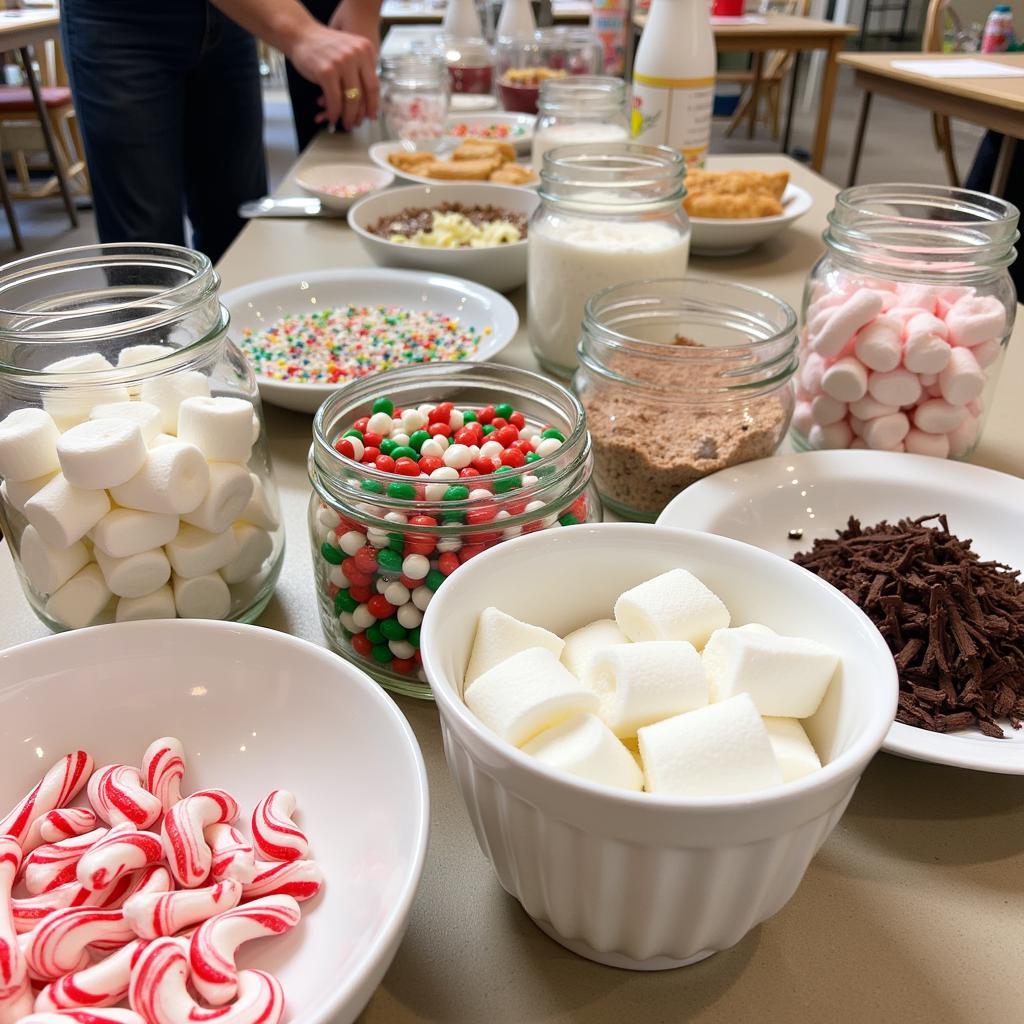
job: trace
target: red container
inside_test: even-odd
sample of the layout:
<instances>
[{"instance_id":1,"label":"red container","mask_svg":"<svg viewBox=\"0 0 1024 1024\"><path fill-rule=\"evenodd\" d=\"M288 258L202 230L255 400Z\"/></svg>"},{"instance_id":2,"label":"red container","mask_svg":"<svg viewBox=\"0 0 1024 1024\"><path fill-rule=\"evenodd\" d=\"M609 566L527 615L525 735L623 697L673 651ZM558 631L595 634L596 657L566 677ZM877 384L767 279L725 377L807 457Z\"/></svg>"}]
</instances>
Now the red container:
<instances>
[{"instance_id":1,"label":"red container","mask_svg":"<svg viewBox=\"0 0 1024 1024\"><path fill-rule=\"evenodd\" d=\"M712 15L722 17L738 17L744 15L744 0L713 0L712 7Z\"/></svg>"},{"instance_id":2,"label":"red container","mask_svg":"<svg viewBox=\"0 0 1024 1024\"><path fill-rule=\"evenodd\" d=\"M448 69L451 92L459 94L488 94L492 91L493 81L493 65L473 66L450 65Z\"/></svg>"}]
</instances>

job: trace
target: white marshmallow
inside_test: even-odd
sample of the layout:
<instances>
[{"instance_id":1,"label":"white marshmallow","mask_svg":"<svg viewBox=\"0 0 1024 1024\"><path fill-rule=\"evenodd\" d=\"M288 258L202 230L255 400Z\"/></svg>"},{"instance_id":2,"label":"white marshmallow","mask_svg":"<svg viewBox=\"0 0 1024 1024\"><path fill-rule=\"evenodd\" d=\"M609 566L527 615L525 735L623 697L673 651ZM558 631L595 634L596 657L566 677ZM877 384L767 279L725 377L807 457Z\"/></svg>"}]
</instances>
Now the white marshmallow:
<instances>
[{"instance_id":1,"label":"white marshmallow","mask_svg":"<svg viewBox=\"0 0 1024 1024\"><path fill-rule=\"evenodd\" d=\"M915 331L913 326L916 322L925 318L929 321L942 322L926 313L912 319L904 348L903 360L906 369L919 374L937 374L948 364L951 352L949 344L938 334L925 330Z\"/></svg>"},{"instance_id":2,"label":"white marshmallow","mask_svg":"<svg viewBox=\"0 0 1024 1024\"><path fill-rule=\"evenodd\" d=\"M777 635L776 631L765 625L760 623L749 623L734 628L748 631L756 634L770 636Z\"/></svg>"},{"instance_id":3,"label":"white marshmallow","mask_svg":"<svg viewBox=\"0 0 1024 1024\"><path fill-rule=\"evenodd\" d=\"M812 349L827 358L831 358L839 354L853 338L857 331L872 320L882 312L884 301L880 293L867 289L860 289L832 312L823 328L810 339Z\"/></svg>"},{"instance_id":4,"label":"white marshmallow","mask_svg":"<svg viewBox=\"0 0 1024 1024\"><path fill-rule=\"evenodd\" d=\"M986 369L995 363L999 358L1002 353L1003 346L1001 341L993 339L975 346L972 351L979 365L982 369Z\"/></svg>"},{"instance_id":5,"label":"white marshmallow","mask_svg":"<svg viewBox=\"0 0 1024 1024\"><path fill-rule=\"evenodd\" d=\"M180 577L188 578L212 574L232 562L239 555L239 539L230 529L216 535L190 525L183 525L175 538L164 547L175 574Z\"/></svg>"},{"instance_id":6,"label":"white marshmallow","mask_svg":"<svg viewBox=\"0 0 1024 1024\"><path fill-rule=\"evenodd\" d=\"M1006 311L1001 302L994 296L977 296L967 295L954 302L946 314L945 321L949 331L949 340L956 346L972 347L994 339L1001 339L1006 327Z\"/></svg>"},{"instance_id":7,"label":"white marshmallow","mask_svg":"<svg viewBox=\"0 0 1024 1024\"><path fill-rule=\"evenodd\" d=\"M271 503L261 479L255 474L250 474L253 485L252 496L239 518L243 521L272 532L279 527L279 517Z\"/></svg>"},{"instance_id":8,"label":"white marshmallow","mask_svg":"<svg viewBox=\"0 0 1024 1024\"><path fill-rule=\"evenodd\" d=\"M205 495L199 505L189 512L183 512L181 517L183 521L212 533L219 533L226 530L241 517L252 496L254 487L250 473L244 466L230 462L210 462L209 467L209 485Z\"/></svg>"},{"instance_id":9,"label":"white marshmallow","mask_svg":"<svg viewBox=\"0 0 1024 1024\"><path fill-rule=\"evenodd\" d=\"M70 356L46 365L43 370L48 373L58 373L77 374L97 372L113 369L113 365L97 351L76 356Z\"/></svg>"},{"instance_id":10,"label":"white marshmallow","mask_svg":"<svg viewBox=\"0 0 1024 1024\"><path fill-rule=\"evenodd\" d=\"M857 359L846 357L838 360L825 371L822 380L822 387L826 395L841 403L854 402L866 396L868 375L867 370Z\"/></svg>"},{"instance_id":11,"label":"white marshmallow","mask_svg":"<svg viewBox=\"0 0 1024 1024\"><path fill-rule=\"evenodd\" d=\"M653 793L692 797L717 796L754 791L782 784L783 774L774 754L767 730L750 696L744 693L725 701L670 718L641 729L638 734L639 748L644 768L645 789Z\"/></svg>"},{"instance_id":12,"label":"white marshmallow","mask_svg":"<svg viewBox=\"0 0 1024 1024\"><path fill-rule=\"evenodd\" d=\"M600 697L600 716L617 737L635 736L637 729L661 720L708 704L708 691L700 656L692 645L684 641L651 641L616 645L599 651L589 660L583 683Z\"/></svg>"},{"instance_id":13,"label":"white marshmallow","mask_svg":"<svg viewBox=\"0 0 1024 1024\"><path fill-rule=\"evenodd\" d=\"M952 405L962 406L982 395L986 381L986 376L971 351L965 348L952 349L949 363L939 376L939 384L943 398Z\"/></svg>"},{"instance_id":14,"label":"white marshmallow","mask_svg":"<svg viewBox=\"0 0 1024 1024\"><path fill-rule=\"evenodd\" d=\"M582 680L586 674L588 664L594 655L605 648L630 642L612 619L602 619L591 623L568 634L564 639L564 645L560 659L573 675Z\"/></svg>"},{"instance_id":15,"label":"white marshmallow","mask_svg":"<svg viewBox=\"0 0 1024 1024\"><path fill-rule=\"evenodd\" d=\"M143 344L123 348L119 354L117 364L119 368L124 367L135 366L174 354L178 350L172 347L152 344Z\"/></svg>"},{"instance_id":16,"label":"white marshmallow","mask_svg":"<svg viewBox=\"0 0 1024 1024\"><path fill-rule=\"evenodd\" d=\"M826 368L826 363L822 356L814 352L808 352L803 356L798 374L798 383L808 394L815 395L821 393L823 376Z\"/></svg>"},{"instance_id":17,"label":"white marshmallow","mask_svg":"<svg viewBox=\"0 0 1024 1024\"><path fill-rule=\"evenodd\" d=\"M210 392L208 378L200 371L181 371L148 379L142 383L140 394L141 399L156 406L161 410L162 420L162 431L176 435L179 409L182 402L191 397L208 396Z\"/></svg>"},{"instance_id":18,"label":"white marshmallow","mask_svg":"<svg viewBox=\"0 0 1024 1024\"><path fill-rule=\"evenodd\" d=\"M86 545L79 541L61 549L46 545L35 528L29 524L22 533L19 550L21 564L27 578L34 589L43 595L50 595L56 591L90 561L90 557Z\"/></svg>"},{"instance_id":19,"label":"white marshmallow","mask_svg":"<svg viewBox=\"0 0 1024 1024\"><path fill-rule=\"evenodd\" d=\"M151 448L159 447L171 443L176 443L177 441L176 437L172 434L158 433L149 444Z\"/></svg>"},{"instance_id":20,"label":"white marshmallow","mask_svg":"<svg viewBox=\"0 0 1024 1024\"><path fill-rule=\"evenodd\" d=\"M59 472L25 503L24 515L38 531L43 541L52 547L66 547L81 539L111 509L110 501L105 490L86 490L72 486Z\"/></svg>"},{"instance_id":21,"label":"white marshmallow","mask_svg":"<svg viewBox=\"0 0 1024 1024\"><path fill-rule=\"evenodd\" d=\"M722 701L741 693L750 693L760 714L778 717L807 718L814 714L821 702L839 663L838 654L819 643L805 638L762 635L751 631L734 629L717 631L709 640L702 656L711 702Z\"/></svg>"},{"instance_id":22,"label":"white marshmallow","mask_svg":"<svg viewBox=\"0 0 1024 1024\"><path fill-rule=\"evenodd\" d=\"M960 458L968 454L973 447L977 440L980 427L980 421L976 416L968 415L959 425L947 434L950 447L950 456L954 458Z\"/></svg>"},{"instance_id":23,"label":"white marshmallow","mask_svg":"<svg viewBox=\"0 0 1024 1024\"><path fill-rule=\"evenodd\" d=\"M48 599L45 610L49 616L69 628L81 628L91 624L105 608L112 595L105 582L101 571L96 563L90 563L73 576Z\"/></svg>"},{"instance_id":24,"label":"white marshmallow","mask_svg":"<svg viewBox=\"0 0 1024 1024\"><path fill-rule=\"evenodd\" d=\"M78 424L63 433L57 443L58 456L64 476L73 486L91 490L112 488L128 481L140 470L147 460L146 444L138 424L126 419L95 419Z\"/></svg>"},{"instance_id":25,"label":"white marshmallow","mask_svg":"<svg viewBox=\"0 0 1024 1024\"><path fill-rule=\"evenodd\" d=\"M179 528L179 518L175 515L145 512L126 508L117 508L112 510L97 523L90 535L96 549L114 558L124 558L162 546L175 538Z\"/></svg>"},{"instance_id":26,"label":"white marshmallow","mask_svg":"<svg viewBox=\"0 0 1024 1024\"><path fill-rule=\"evenodd\" d=\"M162 548L155 548L122 558L115 558L98 549L94 551L95 557L110 591L118 597L136 598L148 594L166 584L171 574L170 564Z\"/></svg>"},{"instance_id":27,"label":"white marshmallow","mask_svg":"<svg viewBox=\"0 0 1024 1024\"><path fill-rule=\"evenodd\" d=\"M685 569L677 568L638 585L620 596L614 606L615 621L626 636L633 642L653 640L685 640L700 650L715 630L729 626L729 611L717 596L696 577Z\"/></svg>"},{"instance_id":28,"label":"white marshmallow","mask_svg":"<svg viewBox=\"0 0 1024 1024\"><path fill-rule=\"evenodd\" d=\"M0 494L6 502L23 515L26 502L57 474L48 472L47 474L28 480L23 481L5 480L0 487Z\"/></svg>"},{"instance_id":29,"label":"white marshmallow","mask_svg":"<svg viewBox=\"0 0 1024 1024\"><path fill-rule=\"evenodd\" d=\"M766 717L764 722L775 757L781 770L784 782L790 782L808 775L821 768L821 762L802 725L798 720L790 718Z\"/></svg>"},{"instance_id":30,"label":"white marshmallow","mask_svg":"<svg viewBox=\"0 0 1024 1024\"><path fill-rule=\"evenodd\" d=\"M846 417L848 409L846 404L826 394L822 394L814 398L811 404L811 413L813 421L817 424L823 426L828 426L839 422Z\"/></svg>"},{"instance_id":31,"label":"white marshmallow","mask_svg":"<svg viewBox=\"0 0 1024 1024\"><path fill-rule=\"evenodd\" d=\"M258 441L262 431L262 426L260 418L257 414L254 407L251 412L251 431L250 440L251 446L254 446Z\"/></svg>"},{"instance_id":32,"label":"white marshmallow","mask_svg":"<svg viewBox=\"0 0 1024 1024\"><path fill-rule=\"evenodd\" d=\"M114 620L119 622L151 619L176 618L176 609L172 587L166 584L160 588L140 597L118 599Z\"/></svg>"},{"instance_id":33,"label":"white marshmallow","mask_svg":"<svg viewBox=\"0 0 1024 1024\"><path fill-rule=\"evenodd\" d=\"M494 607L483 609L479 617L471 654L465 675L464 685L467 692L479 677L496 665L518 653L531 648L542 648L551 652L556 659L561 655L564 645L564 641L546 629L523 622Z\"/></svg>"},{"instance_id":34,"label":"white marshmallow","mask_svg":"<svg viewBox=\"0 0 1024 1024\"><path fill-rule=\"evenodd\" d=\"M915 374L903 369L897 369L886 372L874 372L869 376L868 388L869 394L877 401L886 405L903 406L912 405L920 399L922 390L919 380Z\"/></svg>"},{"instance_id":35,"label":"white marshmallow","mask_svg":"<svg viewBox=\"0 0 1024 1024\"><path fill-rule=\"evenodd\" d=\"M273 551L273 543L270 535L265 529L244 523L238 523L232 528L239 543L239 554L229 563L220 570L221 577L229 584L240 583L254 576Z\"/></svg>"},{"instance_id":36,"label":"white marshmallow","mask_svg":"<svg viewBox=\"0 0 1024 1024\"><path fill-rule=\"evenodd\" d=\"M151 445L161 431L162 417L160 410L150 403L139 401L130 401L126 402L103 403L94 407L89 414L90 420L117 419L124 419L135 423L139 426L146 444Z\"/></svg>"},{"instance_id":37,"label":"white marshmallow","mask_svg":"<svg viewBox=\"0 0 1024 1024\"><path fill-rule=\"evenodd\" d=\"M597 713L599 703L597 695L584 687L557 659L556 655L548 648L536 647L521 651L495 665L477 678L465 693L466 704L481 721L501 738L519 747L540 733L579 713Z\"/></svg>"},{"instance_id":38,"label":"white marshmallow","mask_svg":"<svg viewBox=\"0 0 1024 1024\"><path fill-rule=\"evenodd\" d=\"M148 458L140 470L128 481L110 489L112 498L122 507L166 514L181 514L194 511L204 499L210 483L210 469L201 452L193 446L175 441L149 450Z\"/></svg>"},{"instance_id":39,"label":"white marshmallow","mask_svg":"<svg viewBox=\"0 0 1024 1024\"><path fill-rule=\"evenodd\" d=\"M938 373L922 373L918 375L925 395L930 394L931 389L937 385L938 381Z\"/></svg>"},{"instance_id":40,"label":"white marshmallow","mask_svg":"<svg viewBox=\"0 0 1024 1024\"><path fill-rule=\"evenodd\" d=\"M229 587L219 575L213 574L185 578L175 575L173 579L173 592L177 616L184 618L198 618L223 619L228 616L231 606L231 597Z\"/></svg>"},{"instance_id":41,"label":"white marshmallow","mask_svg":"<svg viewBox=\"0 0 1024 1024\"><path fill-rule=\"evenodd\" d=\"M943 434L956 429L964 420L968 413L964 406L954 406L942 399L932 399L919 404L913 413L914 424L917 429L928 433Z\"/></svg>"},{"instance_id":42,"label":"white marshmallow","mask_svg":"<svg viewBox=\"0 0 1024 1024\"><path fill-rule=\"evenodd\" d=\"M950 443L947 435L939 433L928 433L915 429L911 429L904 439L905 450L910 453L941 458L947 458L950 452Z\"/></svg>"},{"instance_id":43,"label":"white marshmallow","mask_svg":"<svg viewBox=\"0 0 1024 1024\"><path fill-rule=\"evenodd\" d=\"M810 401L799 401L796 402L791 422L793 428L806 436L814 424Z\"/></svg>"},{"instance_id":44,"label":"white marshmallow","mask_svg":"<svg viewBox=\"0 0 1024 1024\"><path fill-rule=\"evenodd\" d=\"M12 411L0 423L0 474L6 481L19 482L35 479L55 472L59 465L56 445L60 435L54 420L46 411L36 408L23 408Z\"/></svg>"},{"instance_id":45,"label":"white marshmallow","mask_svg":"<svg viewBox=\"0 0 1024 1024\"><path fill-rule=\"evenodd\" d=\"M849 409L851 415L863 420L875 419L881 416L888 415L899 411L899 407L881 404L869 396L863 398L850 404Z\"/></svg>"},{"instance_id":46,"label":"white marshmallow","mask_svg":"<svg viewBox=\"0 0 1024 1024\"><path fill-rule=\"evenodd\" d=\"M904 413L899 412L877 418L865 422L861 436L870 449L891 451L903 441L910 429L910 420Z\"/></svg>"},{"instance_id":47,"label":"white marshmallow","mask_svg":"<svg viewBox=\"0 0 1024 1024\"><path fill-rule=\"evenodd\" d=\"M854 355L869 369L883 372L895 369L899 364L901 357L901 341L902 325L899 320L891 316L883 315L867 325L859 332L854 347Z\"/></svg>"},{"instance_id":48,"label":"white marshmallow","mask_svg":"<svg viewBox=\"0 0 1024 1024\"><path fill-rule=\"evenodd\" d=\"M44 397L43 406L55 421L59 429L64 430L87 419L92 408L98 403L127 401L130 397L128 389L120 386L87 386L89 375L113 369L112 365L100 353L90 353L85 355L69 357L47 365L43 370L49 373L72 374L81 377L72 389Z\"/></svg>"},{"instance_id":49,"label":"white marshmallow","mask_svg":"<svg viewBox=\"0 0 1024 1024\"><path fill-rule=\"evenodd\" d=\"M807 439L810 447L816 450L842 449L849 446L853 438L852 428L845 420L825 426L814 424L808 433Z\"/></svg>"},{"instance_id":50,"label":"white marshmallow","mask_svg":"<svg viewBox=\"0 0 1024 1024\"><path fill-rule=\"evenodd\" d=\"M178 409L177 435L180 441L195 444L210 462L245 463L249 459L253 442L252 435L253 409L250 403L237 398L197 396L185 399Z\"/></svg>"},{"instance_id":51,"label":"white marshmallow","mask_svg":"<svg viewBox=\"0 0 1024 1024\"><path fill-rule=\"evenodd\" d=\"M643 785L643 774L630 752L601 719L592 714L583 713L575 716L541 733L522 746L523 752L556 769L599 784L640 792Z\"/></svg>"}]
</instances>

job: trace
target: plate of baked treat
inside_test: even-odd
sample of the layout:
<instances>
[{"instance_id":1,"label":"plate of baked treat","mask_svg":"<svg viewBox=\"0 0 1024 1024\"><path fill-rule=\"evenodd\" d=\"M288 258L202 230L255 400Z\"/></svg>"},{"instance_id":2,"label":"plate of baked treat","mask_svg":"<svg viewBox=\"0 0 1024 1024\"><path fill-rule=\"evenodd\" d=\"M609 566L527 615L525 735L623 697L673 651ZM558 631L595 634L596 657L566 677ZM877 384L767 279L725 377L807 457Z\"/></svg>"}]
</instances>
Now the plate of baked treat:
<instances>
[{"instance_id":1,"label":"plate of baked treat","mask_svg":"<svg viewBox=\"0 0 1024 1024\"><path fill-rule=\"evenodd\" d=\"M691 249L697 255L724 256L746 252L790 225L811 208L812 199L809 193L790 182L787 171L770 172L750 170L709 171L695 170L687 172L684 205L692 224Z\"/></svg>"},{"instance_id":2,"label":"plate of baked treat","mask_svg":"<svg viewBox=\"0 0 1024 1024\"><path fill-rule=\"evenodd\" d=\"M397 141L376 143L369 148L370 159L380 167L410 181L422 184L459 181L487 181L497 184L534 188L538 183L538 177L530 166L517 162L516 147L505 140L468 138L460 141L449 139L417 143Z\"/></svg>"}]
</instances>

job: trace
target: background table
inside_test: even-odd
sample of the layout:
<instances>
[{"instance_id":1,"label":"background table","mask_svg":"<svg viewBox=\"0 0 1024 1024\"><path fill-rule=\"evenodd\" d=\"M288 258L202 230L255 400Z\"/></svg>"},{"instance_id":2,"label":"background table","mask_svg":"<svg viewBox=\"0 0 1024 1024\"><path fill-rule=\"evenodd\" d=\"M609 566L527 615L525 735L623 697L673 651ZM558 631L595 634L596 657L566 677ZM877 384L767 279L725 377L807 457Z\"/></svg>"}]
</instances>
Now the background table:
<instances>
[{"instance_id":1,"label":"background table","mask_svg":"<svg viewBox=\"0 0 1024 1024\"><path fill-rule=\"evenodd\" d=\"M362 1018L363 1024L521 1024L537 1022L738 1024L755 1020L862 1024L866 1021L933 1024L1000 1021L1019 1017L1024 937L1020 909L1024 886L1024 780L925 765L880 755L871 764L844 818L820 851L790 904L733 948L687 969L651 974L620 971L581 960L544 936L500 887L479 848L444 761L436 710L431 704L402 699L398 702L416 732L425 757L431 790L431 838L422 885L413 908L410 929L393 965ZM261 623L321 644L305 518L309 489L304 462L310 439L310 417L267 407L267 423L286 522L287 552L282 578ZM822 250L820 236L836 190L786 157L714 158L712 165L786 169L814 198L814 209L789 231L747 255L718 260L693 258L691 271L760 286L798 306L806 273ZM370 264L342 220L253 220L218 264L225 290L274 274ZM978 462L1024 474L1020 389L1024 373L1024 326L1017 328ZM10 558L0 557L0 648L46 633L21 598ZM352 137L323 136L304 154L303 164L358 158L369 137L361 132ZM523 329L501 360L535 369ZM291 175L279 194L299 194ZM511 296L523 315L523 290Z\"/></svg>"},{"instance_id":2,"label":"background table","mask_svg":"<svg viewBox=\"0 0 1024 1024\"><path fill-rule=\"evenodd\" d=\"M960 54L842 53L838 62L855 70L855 85L864 91L851 159L848 182L852 184L856 177L872 96L878 94L918 106L944 116L966 120L1003 134L1004 138L993 179L992 192L1003 195L1016 140L1024 138L1024 77L964 78L932 78L893 64L916 60L954 62L969 57L1024 68L1024 54Z\"/></svg>"}]
</instances>

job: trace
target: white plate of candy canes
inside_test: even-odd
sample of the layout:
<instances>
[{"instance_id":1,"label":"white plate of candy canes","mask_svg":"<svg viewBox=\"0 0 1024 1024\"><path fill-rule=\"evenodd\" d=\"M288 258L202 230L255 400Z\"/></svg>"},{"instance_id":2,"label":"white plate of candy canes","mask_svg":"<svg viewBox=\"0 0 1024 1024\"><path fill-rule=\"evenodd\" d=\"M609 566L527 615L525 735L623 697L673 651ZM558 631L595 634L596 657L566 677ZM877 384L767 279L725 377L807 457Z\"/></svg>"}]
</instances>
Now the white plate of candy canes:
<instances>
[{"instance_id":1,"label":"white plate of candy canes","mask_svg":"<svg viewBox=\"0 0 1024 1024\"><path fill-rule=\"evenodd\" d=\"M515 337L520 321L513 305L501 295L482 285L446 275L416 271L373 268L362 270L332 270L284 275L234 289L221 297L231 316L231 335L253 367L261 395L266 402L297 411L313 413L338 386L382 370L434 361L484 361L494 358Z\"/></svg>"},{"instance_id":2,"label":"white plate of candy canes","mask_svg":"<svg viewBox=\"0 0 1024 1024\"><path fill-rule=\"evenodd\" d=\"M1014 658L1013 645L1024 651L1024 587L1013 588L1018 597L996 600L995 592L1008 584L1008 572L972 566L972 586L960 588L961 548L947 537L920 533L920 528L942 531L943 521L932 519L918 527L896 528L900 520L944 515L949 532L969 544L982 561L1002 562L1011 572L1024 569L1024 536L1019 527L1024 498L1024 480L978 466L926 456L876 451L848 450L779 455L726 469L692 484L668 505L657 522L661 525L701 530L745 541L789 559L811 550L816 542L830 542L808 566L848 592L881 626L901 668L901 716L922 722L920 708L950 732L895 722L882 748L888 752L933 763L1008 774L1024 774L1024 729L1014 729L1006 713L992 716L1002 738L984 733L977 722L943 718L939 693L950 685L960 694L975 670L957 635L962 621L987 679L996 679L1000 657ZM981 598L987 619L976 625L969 598L953 597L977 589L983 583L993 596ZM932 609L914 605L936 588L942 619L929 618ZM930 643L937 663L940 650L950 666L948 684L927 659ZM995 684L981 686L980 706L985 706ZM1010 683L1024 697L1019 665ZM883 621L888 603L896 620L889 626ZM891 527L871 537L872 528L884 521ZM1007 646L991 650L986 645L992 639ZM883 570L890 553L901 558ZM851 516L860 523L850 532Z\"/></svg>"},{"instance_id":3,"label":"white plate of candy canes","mask_svg":"<svg viewBox=\"0 0 1024 1024\"><path fill-rule=\"evenodd\" d=\"M125 623L79 630L24 644L0 653L0 741L5 769L0 782L0 831L14 834L0 838L0 902L6 910L18 861L23 861L10 905L19 937L14 958L0 958L0 992L10 988L4 1019L82 1001L88 991L93 1024L162 1024L206 1018L218 1006L237 1024L355 1020L398 950L422 868L429 820L426 774L414 736L398 709L366 675L323 649L278 632L231 623L193 620ZM39 995L27 994L21 979L29 969L47 983ZM12 941L0 912L0 950Z\"/></svg>"}]
</instances>

